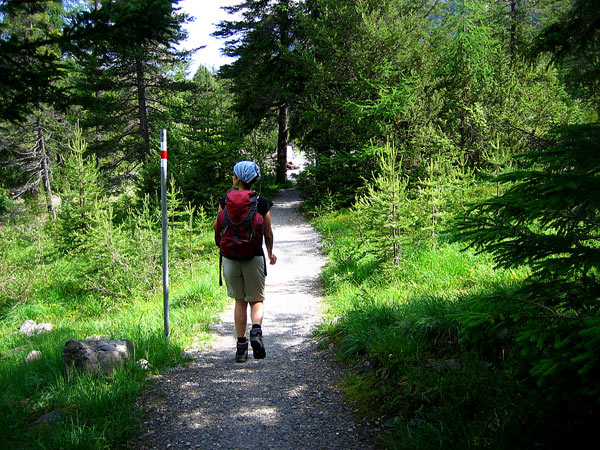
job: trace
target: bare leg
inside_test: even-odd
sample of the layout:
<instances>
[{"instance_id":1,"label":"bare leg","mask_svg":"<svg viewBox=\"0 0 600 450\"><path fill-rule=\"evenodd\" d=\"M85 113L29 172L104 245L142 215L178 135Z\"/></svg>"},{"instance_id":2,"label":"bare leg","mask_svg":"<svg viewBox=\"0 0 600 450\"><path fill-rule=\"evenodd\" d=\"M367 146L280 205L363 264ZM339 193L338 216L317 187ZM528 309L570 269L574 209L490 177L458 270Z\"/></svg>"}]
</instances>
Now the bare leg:
<instances>
[{"instance_id":1,"label":"bare leg","mask_svg":"<svg viewBox=\"0 0 600 450\"><path fill-rule=\"evenodd\" d=\"M258 301L250 304L251 306L251 316L252 324L255 324L262 325L262 322L264 314L264 306L262 301Z\"/></svg>"},{"instance_id":2,"label":"bare leg","mask_svg":"<svg viewBox=\"0 0 600 450\"><path fill-rule=\"evenodd\" d=\"M247 302L243 299L236 299L234 311L234 318L237 337L241 338L246 336L247 320Z\"/></svg>"}]
</instances>

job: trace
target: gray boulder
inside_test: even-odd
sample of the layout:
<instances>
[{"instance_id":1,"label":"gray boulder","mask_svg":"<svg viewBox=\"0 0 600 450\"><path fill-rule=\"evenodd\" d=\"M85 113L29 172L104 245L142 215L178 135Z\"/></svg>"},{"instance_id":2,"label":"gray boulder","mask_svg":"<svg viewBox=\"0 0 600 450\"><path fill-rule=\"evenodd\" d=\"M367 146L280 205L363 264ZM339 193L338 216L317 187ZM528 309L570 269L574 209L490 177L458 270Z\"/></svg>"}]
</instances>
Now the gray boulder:
<instances>
[{"instance_id":1,"label":"gray boulder","mask_svg":"<svg viewBox=\"0 0 600 450\"><path fill-rule=\"evenodd\" d=\"M31 346L21 346L11 349L9 349L0 354L0 359L8 358L9 357L13 357L20 353L22 353L31 348L29 347Z\"/></svg>"},{"instance_id":2,"label":"gray boulder","mask_svg":"<svg viewBox=\"0 0 600 450\"><path fill-rule=\"evenodd\" d=\"M43 356L42 352L41 352L37 350L32 350L34 351L29 352L25 359L25 363L30 363L37 360L41 359Z\"/></svg>"},{"instance_id":3,"label":"gray boulder","mask_svg":"<svg viewBox=\"0 0 600 450\"><path fill-rule=\"evenodd\" d=\"M132 342L128 339L122 340L77 340L71 339L65 345L63 353L63 360L66 366L67 374L70 375L73 369L83 373L101 373L107 375L112 374L117 366L122 365L125 361L133 356L134 351Z\"/></svg>"},{"instance_id":4,"label":"gray boulder","mask_svg":"<svg viewBox=\"0 0 600 450\"><path fill-rule=\"evenodd\" d=\"M30 427L36 427L42 425L48 425L55 424L61 421L63 417L65 417L67 413L61 410L56 410L45 414L40 417L36 420L34 422L30 423Z\"/></svg>"},{"instance_id":5,"label":"gray boulder","mask_svg":"<svg viewBox=\"0 0 600 450\"><path fill-rule=\"evenodd\" d=\"M39 323L39 324L32 320L25 320L19 328L19 332L26 335L26 336L30 337L34 335L52 331L52 324L48 323Z\"/></svg>"}]
</instances>

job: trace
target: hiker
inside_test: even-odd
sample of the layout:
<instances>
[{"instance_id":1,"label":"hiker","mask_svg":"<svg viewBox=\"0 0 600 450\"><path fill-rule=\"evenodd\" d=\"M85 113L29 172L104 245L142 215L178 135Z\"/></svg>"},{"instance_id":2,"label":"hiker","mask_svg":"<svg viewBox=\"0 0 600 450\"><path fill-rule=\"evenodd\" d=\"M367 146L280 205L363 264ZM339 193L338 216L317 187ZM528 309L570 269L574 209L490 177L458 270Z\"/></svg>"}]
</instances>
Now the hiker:
<instances>
[{"instance_id":1,"label":"hiker","mask_svg":"<svg viewBox=\"0 0 600 450\"><path fill-rule=\"evenodd\" d=\"M222 270L226 283L228 296L235 299L234 319L237 337L236 362L245 362L248 357L248 340L246 336L247 320L247 307L249 303L252 326L250 333L250 342L255 360L265 358L266 353L262 337L262 322L264 314L263 302L266 271L266 260L262 245L263 235L270 264L276 264L277 258L273 251L273 236L270 212L273 203L267 199L256 194L250 187L261 177L258 165L251 161L239 161L233 168L233 189L229 190L226 196L219 199L218 213L213 225L215 232L215 240L220 249Z\"/></svg>"}]
</instances>

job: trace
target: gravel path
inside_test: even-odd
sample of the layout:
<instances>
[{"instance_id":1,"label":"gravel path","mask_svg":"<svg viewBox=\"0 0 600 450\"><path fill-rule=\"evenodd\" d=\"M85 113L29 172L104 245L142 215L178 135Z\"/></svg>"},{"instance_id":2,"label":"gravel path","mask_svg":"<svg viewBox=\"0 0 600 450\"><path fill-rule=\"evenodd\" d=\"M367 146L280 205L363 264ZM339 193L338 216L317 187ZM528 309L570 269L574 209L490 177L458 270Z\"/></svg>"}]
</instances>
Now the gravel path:
<instances>
[{"instance_id":1,"label":"gravel path","mask_svg":"<svg viewBox=\"0 0 600 450\"><path fill-rule=\"evenodd\" d=\"M297 189L287 189L277 195L271 212L275 239L274 253L278 256L277 265L268 267L263 333L267 355L265 360L253 360L251 348L248 362L240 364L234 362L235 340L232 305L222 316L222 320L214 327L215 339L211 349L190 351L193 361L190 365L174 368L157 379L140 400L140 407L148 413L143 417L142 434L132 446L140 449L163 448L286 449L310 448L321 449L368 449L376 447L376 437L370 427L353 422L354 410L344 399L337 385L344 371L334 360L330 350L320 350L310 333L320 321L320 294L318 276L326 260L319 252L319 236L296 209L301 201Z\"/></svg>"}]
</instances>

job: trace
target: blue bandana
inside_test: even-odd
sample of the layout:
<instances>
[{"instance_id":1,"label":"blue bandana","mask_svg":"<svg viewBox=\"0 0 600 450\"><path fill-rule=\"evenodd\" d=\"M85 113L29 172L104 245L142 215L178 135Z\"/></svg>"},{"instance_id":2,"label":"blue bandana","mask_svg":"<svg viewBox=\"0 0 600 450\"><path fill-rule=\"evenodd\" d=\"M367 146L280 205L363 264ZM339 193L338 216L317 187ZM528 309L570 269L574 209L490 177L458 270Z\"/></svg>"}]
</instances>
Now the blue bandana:
<instances>
[{"instance_id":1,"label":"blue bandana","mask_svg":"<svg viewBox=\"0 0 600 450\"><path fill-rule=\"evenodd\" d=\"M250 184L256 180L261 178L260 170L257 164L251 161L240 161L234 166L233 170L236 176L242 181L247 184Z\"/></svg>"}]
</instances>

